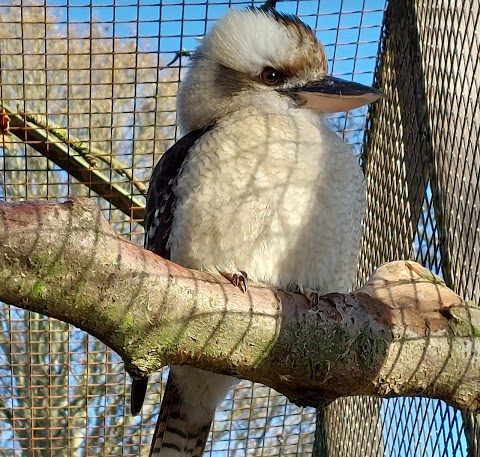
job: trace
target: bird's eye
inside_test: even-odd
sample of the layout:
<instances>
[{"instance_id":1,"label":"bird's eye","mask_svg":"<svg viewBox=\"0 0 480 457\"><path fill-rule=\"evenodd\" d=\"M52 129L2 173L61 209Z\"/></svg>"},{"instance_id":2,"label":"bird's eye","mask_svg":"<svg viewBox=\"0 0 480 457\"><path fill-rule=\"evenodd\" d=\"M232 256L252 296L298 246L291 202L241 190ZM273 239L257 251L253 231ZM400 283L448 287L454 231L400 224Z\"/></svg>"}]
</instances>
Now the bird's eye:
<instances>
[{"instance_id":1,"label":"bird's eye","mask_svg":"<svg viewBox=\"0 0 480 457\"><path fill-rule=\"evenodd\" d=\"M284 75L282 72L271 67L267 67L263 69L263 70L260 77L263 82L268 85L275 85L282 81L284 79Z\"/></svg>"}]
</instances>

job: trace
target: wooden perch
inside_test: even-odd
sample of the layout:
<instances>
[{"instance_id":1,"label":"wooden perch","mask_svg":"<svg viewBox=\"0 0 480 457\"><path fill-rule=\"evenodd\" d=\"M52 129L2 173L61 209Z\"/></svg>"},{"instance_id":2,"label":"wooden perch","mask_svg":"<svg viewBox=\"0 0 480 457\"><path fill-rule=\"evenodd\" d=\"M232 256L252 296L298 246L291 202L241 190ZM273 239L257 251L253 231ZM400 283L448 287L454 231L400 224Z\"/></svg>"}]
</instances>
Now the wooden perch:
<instances>
[{"instance_id":1,"label":"wooden perch","mask_svg":"<svg viewBox=\"0 0 480 457\"><path fill-rule=\"evenodd\" d=\"M263 286L250 285L248 293L243 294L222 277L182 268L124 240L112 231L96 206L87 199L76 199L63 203L0 203L0 300L68 322L96 336L120 355L131 375L146 375L169 363L187 364L260 382L276 389L298 404L317 406L345 395L372 395L383 396L416 395L440 398L466 411L480 411L480 309L457 296L436 276L415 262L397 261L380 267L364 287L351 294L329 294L313 309L302 296Z\"/></svg>"}]
</instances>

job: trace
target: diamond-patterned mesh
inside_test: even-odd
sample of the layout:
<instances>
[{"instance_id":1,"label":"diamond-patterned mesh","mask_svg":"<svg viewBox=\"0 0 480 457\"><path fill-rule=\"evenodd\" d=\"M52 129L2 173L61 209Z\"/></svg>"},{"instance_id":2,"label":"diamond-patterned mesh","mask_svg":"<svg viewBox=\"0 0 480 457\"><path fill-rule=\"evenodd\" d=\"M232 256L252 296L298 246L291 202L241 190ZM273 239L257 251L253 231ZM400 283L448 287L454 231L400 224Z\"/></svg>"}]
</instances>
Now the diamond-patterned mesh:
<instances>
[{"instance_id":1,"label":"diamond-patterned mesh","mask_svg":"<svg viewBox=\"0 0 480 457\"><path fill-rule=\"evenodd\" d=\"M480 237L478 184L480 173L478 134L480 126L479 118L478 91L480 76L477 66L480 39L478 33L480 14L478 1L423 1L401 0L389 3L385 18L381 53L376 72L376 81L389 98L372 107L364 163L368 189L368 204L365 235L361 258L361 276L366 277L377 266L386 261L400 259L415 259L444 278L449 286L465 298L479 301L480 294L479 269ZM463 425L460 413L437 400L396 399L383 402L382 415L385 455L414 456L478 456L478 421L472 416L466 417Z\"/></svg>"}]
</instances>

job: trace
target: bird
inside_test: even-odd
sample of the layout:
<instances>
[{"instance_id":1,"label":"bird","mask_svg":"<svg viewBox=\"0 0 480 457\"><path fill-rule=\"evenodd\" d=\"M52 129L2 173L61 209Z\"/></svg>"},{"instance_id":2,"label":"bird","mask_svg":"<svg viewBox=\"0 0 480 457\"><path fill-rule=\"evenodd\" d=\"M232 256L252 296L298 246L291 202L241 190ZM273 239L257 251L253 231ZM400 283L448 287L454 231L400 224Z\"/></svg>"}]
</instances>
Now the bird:
<instances>
[{"instance_id":1,"label":"bird","mask_svg":"<svg viewBox=\"0 0 480 457\"><path fill-rule=\"evenodd\" d=\"M147 195L145 230L145 248L185 267L223 275L244 292L250 283L267 283L281 289L305 294L314 306L320 295L332 292L348 292L354 284L365 203L365 191L362 171L350 148L325 122L324 113L345 111L374 102L383 95L376 89L327 75L327 53L312 29L295 16L268 9L250 8L230 11L207 32L193 56L189 70L179 89L177 100L178 123L183 137L164 153L153 172ZM200 457L203 453L216 408L239 379L186 366L173 365L170 370L150 452L151 457ZM133 379L131 398L132 415L139 414L147 388L147 378Z\"/></svg>"}]
</instances>

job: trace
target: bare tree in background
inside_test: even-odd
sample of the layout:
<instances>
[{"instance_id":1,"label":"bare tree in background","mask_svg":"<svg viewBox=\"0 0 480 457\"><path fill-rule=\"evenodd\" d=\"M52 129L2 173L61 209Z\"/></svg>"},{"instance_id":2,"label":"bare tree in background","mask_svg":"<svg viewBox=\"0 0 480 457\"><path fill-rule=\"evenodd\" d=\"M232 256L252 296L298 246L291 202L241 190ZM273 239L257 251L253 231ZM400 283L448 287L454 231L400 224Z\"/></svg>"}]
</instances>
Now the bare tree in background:
<instances>
[{"instance_id":1,"label":"bare tree in background","mask_svg":"<svg viewBox=\"0 0 480 457\"><path fill-rule=\"evenodd\" d=\"M94 22L88 25L60 23L50 7L2 7L0 40L1 64L1 100L22 112L38 115L47 122L61 126L78 138L117 158L134 171L136 180L147 181L153 164L175 137L175 102L177 70L168 69L159 74L160 61L157 53L139 52L136 39L114 39L108 27ZM61 451L71 455L121 455L130 447L128 453L139 454L140 437L125 407L125 375L119 358L96 339L61 322L0 304L0 358L0 429L0 447L10 456L15 445L15 455L42 456ZM140 243L142 238L139 227L131 224L121 212L110 208L107 202L30 147L10 137L12 141L4 147L1 156L4 167L2 197L11 200L89 195L104 209L114 228L121 233L138 232L131 238ZM131 182L112 170L110 177L132 192Z\"/></svg>"}]
</instances>

